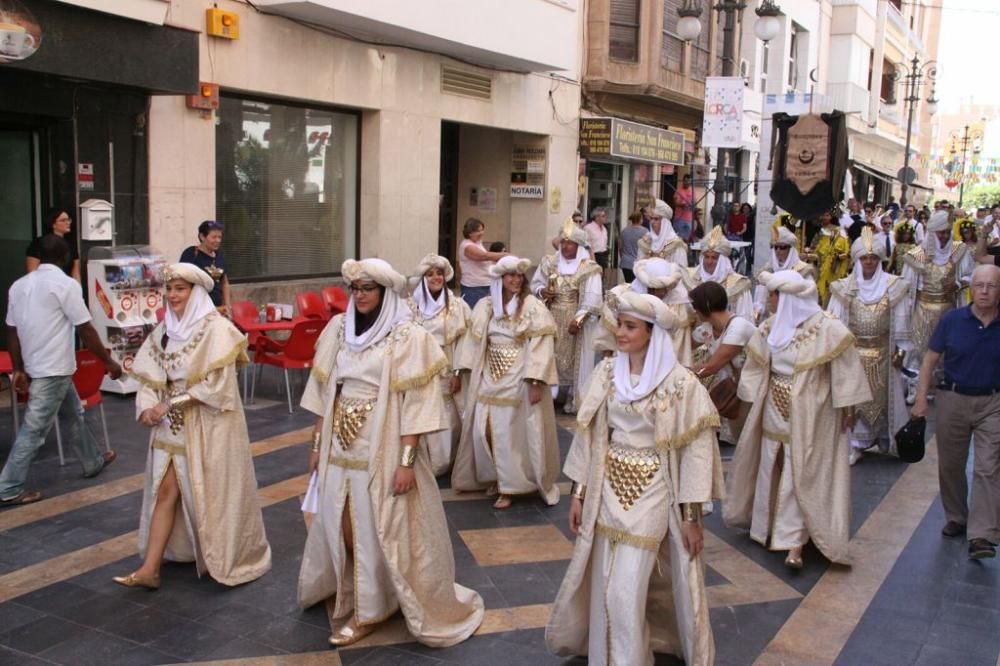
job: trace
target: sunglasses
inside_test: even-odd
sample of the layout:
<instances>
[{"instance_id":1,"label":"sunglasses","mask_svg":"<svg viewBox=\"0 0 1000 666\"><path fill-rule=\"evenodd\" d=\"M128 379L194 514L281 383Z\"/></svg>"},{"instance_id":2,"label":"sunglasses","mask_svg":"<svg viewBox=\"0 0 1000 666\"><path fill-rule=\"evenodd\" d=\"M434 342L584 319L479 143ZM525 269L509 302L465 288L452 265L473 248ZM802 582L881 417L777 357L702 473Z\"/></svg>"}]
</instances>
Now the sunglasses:
<instances>
[{"instance_id":1,"label":"sunglasses","mask_svg":"<svg viewBox=\"0 0 1000 666\"><path fill-rule=\"evenodd\" d=\"M785 244L778 244L780 245L775 245L772 247L776 250L790 250L792 246Z\"/></svg>"},{"instance_id":2,"label":"sunglasses","mask_svg":"<svg viewBox=\"0 0 1000 666\"><path fill-rule=\"evenodd\" d=\"M206 225L208 229L212 230L217 229L224 229L224 224L220 222L216 221L206 221Z\"/></svg>"}]
</instances>

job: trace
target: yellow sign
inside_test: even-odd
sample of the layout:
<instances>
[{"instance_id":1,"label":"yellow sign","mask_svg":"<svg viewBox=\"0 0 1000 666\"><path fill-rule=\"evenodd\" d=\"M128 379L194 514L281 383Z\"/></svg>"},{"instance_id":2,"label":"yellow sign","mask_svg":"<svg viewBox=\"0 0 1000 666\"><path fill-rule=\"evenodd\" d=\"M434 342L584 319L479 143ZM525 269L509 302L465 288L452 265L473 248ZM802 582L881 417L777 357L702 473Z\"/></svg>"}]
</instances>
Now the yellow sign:
<instances>
[{"instance_id":1,"label":"yellow sign","mask_svg":"<svg viewBox=\"0 0 1000 666\"><path fill-rule=\"evenodd\" d=\"M664 164L684 165L684 134L615 118L585 118L580 120L580 152L584 155L594 157L605 156L622 158L627 160Z\"/></svg>"}]
</instances>

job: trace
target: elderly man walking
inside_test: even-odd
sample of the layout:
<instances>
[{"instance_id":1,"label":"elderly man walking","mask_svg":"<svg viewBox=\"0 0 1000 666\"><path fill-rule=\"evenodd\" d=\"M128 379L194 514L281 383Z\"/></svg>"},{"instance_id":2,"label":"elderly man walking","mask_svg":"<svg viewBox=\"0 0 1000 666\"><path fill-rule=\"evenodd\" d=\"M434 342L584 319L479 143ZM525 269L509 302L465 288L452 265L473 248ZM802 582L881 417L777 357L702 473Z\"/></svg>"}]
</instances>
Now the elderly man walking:
<instances>
[{"instance_id":1,"label":"elderly man walking","mask_svg":"<svg viewBox=\"0 0 1000 666\"><path fill-rule=\"evenodd\" d=\"M8 344L14 367L13 385L19 391L31 390L24 419L0 477L0 507L28 504L42 499L41 492L25 490L24 485L30 465L58 415L63 435L74 447L86 478L94 477L117 457L113 450L101 454L94 437L84 422L83 409L72 382L76 366L74 348L74 329L78 332L86 347L97 355L113 379L121 376L121 368L108 354L102 344L83 299L80 284L64 274L62 267L69 261L69 247L61 237L47 234L40 243L40 267L17 281L9 289L9 303L7 316Z\"/></svg>"},{"instance_id":2,"label":"elderly man walking","mask_svg":"<svg viewBox=\"0 0 1000 666\"><path fill-rule=\"evenodd\" d=\"M927 416L927 396L931 379L939 360L943 360L943 380L937 387L936 397L940 492L947 522L941 532L947 537L968 533L969 558L995 558L997 544L1000 540L1000 319L997 314L1000 301L1000 268L982 264L972 273L972 304L945 313L935 329L922 362L918 392L912 412L915 417ZM970 501L966 476L970 439L974 447L973 481Z\"/></svg>"}]
</instances>

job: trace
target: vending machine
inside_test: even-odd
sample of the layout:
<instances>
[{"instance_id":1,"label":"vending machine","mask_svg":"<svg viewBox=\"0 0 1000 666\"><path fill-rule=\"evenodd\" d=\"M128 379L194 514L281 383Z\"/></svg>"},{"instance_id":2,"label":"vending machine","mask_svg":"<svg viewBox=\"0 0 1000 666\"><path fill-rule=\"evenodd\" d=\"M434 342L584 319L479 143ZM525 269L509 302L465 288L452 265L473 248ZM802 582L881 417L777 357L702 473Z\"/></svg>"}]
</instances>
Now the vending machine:
<instances>
[{"instance_id":1,"label":"vending machine","mask_svg":"<svg viewBox=\"0 0 1000 666\"><path fill-rule=\"evenodd\" d=\"M129 375L136 353L158 322L158 311L163 307L162 286L162 270L165 264L161 256L154 254L148 246L93 247L89 252L87 268L89 301L93 322L106 348L110 349L112 357L121 365L125 374L115 381L106 375L101 390L122 394L136 393L139 383Z\"/></svg>"}]
</instances>

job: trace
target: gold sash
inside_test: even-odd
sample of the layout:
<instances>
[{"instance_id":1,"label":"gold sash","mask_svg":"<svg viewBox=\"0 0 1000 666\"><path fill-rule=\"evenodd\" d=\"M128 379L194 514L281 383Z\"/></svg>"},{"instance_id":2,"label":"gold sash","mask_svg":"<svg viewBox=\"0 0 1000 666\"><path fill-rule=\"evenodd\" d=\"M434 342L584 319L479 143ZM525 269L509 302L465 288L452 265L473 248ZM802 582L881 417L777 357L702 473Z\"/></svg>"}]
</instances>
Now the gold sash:
<instances>
[{"instance_id":1,"label":"gold sash","mask_svg":"<svg viewBox=\"0 0 1000 666\"><path fill-rule=\"evenodd\" d=\"M487 351L487 360L491 375L494 382L498 381L506 374L516 361L521 351L521 346L517 344L509 344L489 343Z\"/></svg>"},{"instance_id":2,"label":"gold sash","mask_svg":"<svg viewBox=\"0 0 1000 666\"><path fill-rule=\"evenodd\" d=\"M656 449L638 449L613 445L609 449L607 455L607 474L612 488L619 500L624 510L629 510L632 505L649 486L660 466L660 459Z\"/></svg>"},{"instance_id":3,"label":"gold sash","mask_svg":"<svg viewBox=\"0 0 1000 666\"><path fill-rule=\"evenodd\" d=\"M347 449L354 442L364 425L369 415L373 412L377 400L371 399L348 398L338 395L335 402L333 416L333 431L336 435L342 448Z\"/></svg>"}]
</instances>

